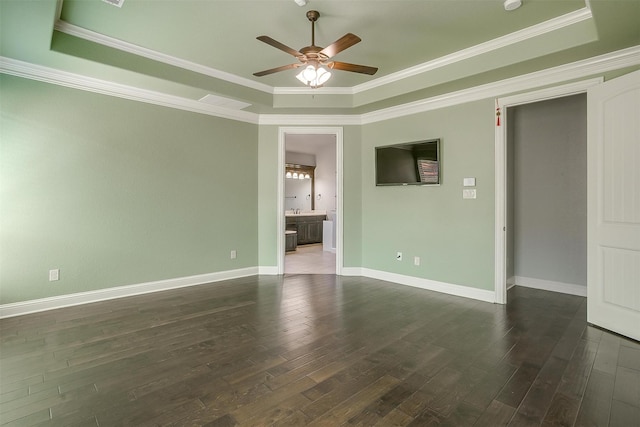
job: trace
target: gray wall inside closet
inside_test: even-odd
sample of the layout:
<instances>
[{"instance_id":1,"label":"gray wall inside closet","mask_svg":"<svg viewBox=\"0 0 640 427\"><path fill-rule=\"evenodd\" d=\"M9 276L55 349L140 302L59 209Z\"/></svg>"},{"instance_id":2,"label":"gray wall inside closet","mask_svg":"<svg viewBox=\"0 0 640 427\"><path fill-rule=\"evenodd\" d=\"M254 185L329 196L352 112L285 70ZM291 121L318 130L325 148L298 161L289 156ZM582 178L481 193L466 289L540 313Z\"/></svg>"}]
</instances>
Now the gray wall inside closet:
<instances>
[{"instance_id":1,"label":"gray wall inside closet","mask_svg":"<svg viewBox=\"0 0 640 427\"><path fill-rule=\"evenodd\" d=\"M512 107L508 109L507 163L507 202L508 212L507 257L507 277L523 277L586 286L586 244L587 234L586 211L586 173L587 103L585 94L565 97Z\"/></svg>"}]
</instances>

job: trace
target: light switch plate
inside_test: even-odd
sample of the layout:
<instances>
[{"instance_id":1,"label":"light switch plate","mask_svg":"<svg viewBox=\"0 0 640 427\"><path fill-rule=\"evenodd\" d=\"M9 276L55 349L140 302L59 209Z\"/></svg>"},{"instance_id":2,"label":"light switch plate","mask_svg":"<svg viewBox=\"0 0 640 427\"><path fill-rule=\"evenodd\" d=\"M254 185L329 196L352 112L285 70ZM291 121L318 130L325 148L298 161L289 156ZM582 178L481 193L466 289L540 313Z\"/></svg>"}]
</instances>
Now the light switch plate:
<instances>
[{"instance_id":1,"label":"light switch plate","mask_svg":"<svg viewBox=\"0 0 640 427\"><path fill-rule=\"evenodd\" d=\"M472 187L476 186L476 180L474 177L470 177L468 178L464 178L463 181L463 186L468 187Z\"/></svg>"},{"instance_id":2,"label":"light switch plate","mask_svg":"<svg viewBox=\"0 0 640 427\"><path fill-rule=\"evenodd\" d=\"M476 199L476 194L477 196L476 190L477 189L463 189L463 199Z\"/></svg>"}]
</instances>

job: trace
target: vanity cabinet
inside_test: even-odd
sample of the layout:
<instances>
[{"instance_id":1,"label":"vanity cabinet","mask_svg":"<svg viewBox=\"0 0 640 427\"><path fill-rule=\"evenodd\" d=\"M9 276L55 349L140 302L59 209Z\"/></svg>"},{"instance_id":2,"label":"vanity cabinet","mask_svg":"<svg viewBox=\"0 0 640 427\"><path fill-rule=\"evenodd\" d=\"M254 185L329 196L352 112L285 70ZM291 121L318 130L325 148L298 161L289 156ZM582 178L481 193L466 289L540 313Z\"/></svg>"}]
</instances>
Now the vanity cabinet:
<instances>
[{"instance_id":1,"label":"vanity cabinet","mask_svg":"<svg viewBox=\"0 0 640 427\"><path fill-rule=\"evenodd\" d=\"M294 216L286 216L286 229L297 231L297 244L300 245L316 243L322 243L323 233L323 222L326 218L326 215L298 215Z\"/></svg>"},{"instance_id":2,"label":"vanity cabinet","mask_svg":"<svg viewBox=\"0 0 640 427\"><path fill-rule=\"evenodd\" d=\"M293 230L286 230L285 233L285 250L286 252L295 251L297 248L297 232Z\"/></svg>"}]
</instances>

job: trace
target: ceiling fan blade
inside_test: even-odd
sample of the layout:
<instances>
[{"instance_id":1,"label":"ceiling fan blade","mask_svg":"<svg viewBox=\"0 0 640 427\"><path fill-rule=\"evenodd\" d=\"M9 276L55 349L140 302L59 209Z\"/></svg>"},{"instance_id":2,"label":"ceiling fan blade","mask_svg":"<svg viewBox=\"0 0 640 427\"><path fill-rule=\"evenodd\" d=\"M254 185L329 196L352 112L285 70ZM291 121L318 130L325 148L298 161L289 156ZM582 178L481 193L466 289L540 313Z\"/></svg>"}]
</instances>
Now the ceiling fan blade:
<instances>
[{"instance_id":1,"label":"ceiling fan blade","mask_svg":"<svg viewBox=\"0 0 640 427\"><path fill-rule=\"evenodd\" d=\"M359 37L351 33L348 33L330 45L321 50L320 54L326 55L329 59L340 52L360 42L361 40Z\"/></svg>"},{"instance_id":2,"label":"ceiling fan blade","mask_svg":"<svg viewBox=\"0 0 640 427\"><path fill-rule=\"evenodd\" d=\"M279 42L275 40L268 36L263 35L256 38L259 40L274 47L283 51L293 56L299 57L304 55L298 51Z\"/></svg>"},{"instance_id":3,"label":"ceiling fan blade","mask_svg":"<svg viewBox=\"0 0 640 427\"><path fill-rule=\"evenodd\" d=\"M377 72L378 68L374 67L367 66L347 63L335 61L327 65L333 69L353 72L371 75L373 75Z\"/></svg>"},{"instance_id":4,"label":"ceiling fan blade","mask_svg":"<svg viewBox=\"0 0 640 427\"><path fill-rule=\"evenodd\" d=\"M290 64L270 69L254 73L252 74L255 76L259 77L271 74L282 71L300 67L303 64L297 63L295 64Z\"/></svg>"}]
</instances>

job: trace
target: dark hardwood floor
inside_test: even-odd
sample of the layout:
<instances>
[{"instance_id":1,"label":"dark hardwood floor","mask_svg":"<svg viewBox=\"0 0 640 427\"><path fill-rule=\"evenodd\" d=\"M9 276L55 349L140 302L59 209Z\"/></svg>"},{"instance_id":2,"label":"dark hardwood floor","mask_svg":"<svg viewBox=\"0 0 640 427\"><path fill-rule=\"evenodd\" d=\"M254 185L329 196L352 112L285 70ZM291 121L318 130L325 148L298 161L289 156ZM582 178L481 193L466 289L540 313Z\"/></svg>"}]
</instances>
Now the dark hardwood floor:
<instances>
[{"instance_id":1,"label":"dark hardwood floor","mask_svg":"<svg viewBox=\"0 0 640 427\"><path fill-rule=\"evenodd\" d=\"M299 426L306 425L403 426L640 426L640 344L586 325L586 302L585 298L523 288L510 289L508 306L495 305L370 279L324 275L298 275L285 277L259 276L145 295L1 320L1 377L0 421L2 425L115 425Z\"/></svg>"}]
</instances>

